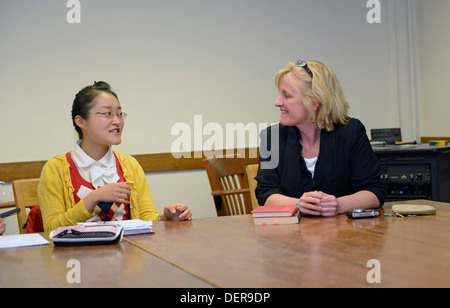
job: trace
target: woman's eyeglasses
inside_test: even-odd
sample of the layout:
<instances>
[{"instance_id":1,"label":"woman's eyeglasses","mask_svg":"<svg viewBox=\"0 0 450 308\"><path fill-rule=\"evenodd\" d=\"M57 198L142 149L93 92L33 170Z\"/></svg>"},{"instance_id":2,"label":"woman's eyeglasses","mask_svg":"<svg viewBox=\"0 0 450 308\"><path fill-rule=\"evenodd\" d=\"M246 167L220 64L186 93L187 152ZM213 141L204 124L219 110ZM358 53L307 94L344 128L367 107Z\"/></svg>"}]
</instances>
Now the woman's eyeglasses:
<instances>
[{"instance_id":1,"label":"woman's eyeglasses","mask_svg":"<svg viewBox=\"0 0 450 308\"><path fill-rule=\"evenodd\" d=\"M115 117L113 116L117 116L120 119L125 119L127 117L127 113L123 112L116 113L108 112L96 112L94 113L88 113L91 114L96 114L101 115L106 118L111 119Z\"/></svg>"},{"instance_id":2,"label":"woman's eyeglasses","mask_svg":"<svg viewBox=\"0 0 450 308\"><path fill-rule=\"evenodd\" d=\"M295 64L300 67L303 67L307 72L310 76L312 78L313 78L313 74L311 70L309 68L306 61L300 60L298 60Z\"/></svg>"}]
</instances>

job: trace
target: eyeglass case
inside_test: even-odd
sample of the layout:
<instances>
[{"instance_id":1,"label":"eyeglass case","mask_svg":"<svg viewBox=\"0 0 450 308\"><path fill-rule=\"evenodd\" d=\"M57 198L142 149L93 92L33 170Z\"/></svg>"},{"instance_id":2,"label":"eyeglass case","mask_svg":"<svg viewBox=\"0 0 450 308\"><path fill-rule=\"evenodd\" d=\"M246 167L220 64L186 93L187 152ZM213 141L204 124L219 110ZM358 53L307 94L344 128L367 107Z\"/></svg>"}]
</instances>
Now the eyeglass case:
<instances>
[{"instance_id":1,"label":"eyeglass case","mask_svg":"<svg viewBox=\"0 0 450 308\"><path fill-rule=\"evenodd\" d=\"M392 211L395 211L403 215L435 215L437 210L433 207L428 205L416 204L396 204L392 206Z\"/></svg>"},{"instance_id":2,"label":"eyeglass case","mask_svg":"<svg viewBox=\"0 0 450 308\"><path fill-rule=\"evenodd\" d=\"M118 243L122 240L124 231L122 226L113 224L104 224L102 225L88 226L82 225L62 227L52 231L49 236L55 246L67 246L90 245L113 244Z\"/></svg>"}]
</instances>

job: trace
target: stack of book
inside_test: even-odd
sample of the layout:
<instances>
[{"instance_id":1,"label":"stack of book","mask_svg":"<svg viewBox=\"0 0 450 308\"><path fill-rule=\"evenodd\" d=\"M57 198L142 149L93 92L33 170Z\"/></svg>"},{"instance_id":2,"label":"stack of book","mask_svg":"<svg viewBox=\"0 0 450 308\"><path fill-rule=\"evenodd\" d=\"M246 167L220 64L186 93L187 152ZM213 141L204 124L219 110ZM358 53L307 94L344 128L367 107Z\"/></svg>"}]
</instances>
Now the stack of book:
<instances>
[{"instance_id":1,"label":"stack of book","mask_svg":"<svg viewBox=\"0 0 450 308\"><path fill-rule=\"evenodd\" d=\"M299 217L300 219L298 208L296 205L288 205L284 206L260 206L252 211L254 223L256 225L283 224L290 224L299 223Z\"/></svg>"}]
</instances>

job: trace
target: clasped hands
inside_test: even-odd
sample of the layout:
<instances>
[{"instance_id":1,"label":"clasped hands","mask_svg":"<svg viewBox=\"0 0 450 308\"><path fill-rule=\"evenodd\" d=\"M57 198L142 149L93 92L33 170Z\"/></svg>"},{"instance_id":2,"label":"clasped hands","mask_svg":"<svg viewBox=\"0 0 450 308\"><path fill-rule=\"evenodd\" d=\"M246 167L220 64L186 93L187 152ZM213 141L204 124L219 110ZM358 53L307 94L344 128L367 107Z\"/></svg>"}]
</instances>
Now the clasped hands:
<instances>
[{"instance_id":1,"label":"clasped hands","mask_svg":"<svg viewBox=\"0 0 450 308\"><path fill-rule=\"evenodd\" d=\"M301 214L305 215L322 216L330 217L339 214L339 203L336 197L325 193L320 191L311 191L303 194L299 201L300 209Z\"/></svg>"}]
</instances>

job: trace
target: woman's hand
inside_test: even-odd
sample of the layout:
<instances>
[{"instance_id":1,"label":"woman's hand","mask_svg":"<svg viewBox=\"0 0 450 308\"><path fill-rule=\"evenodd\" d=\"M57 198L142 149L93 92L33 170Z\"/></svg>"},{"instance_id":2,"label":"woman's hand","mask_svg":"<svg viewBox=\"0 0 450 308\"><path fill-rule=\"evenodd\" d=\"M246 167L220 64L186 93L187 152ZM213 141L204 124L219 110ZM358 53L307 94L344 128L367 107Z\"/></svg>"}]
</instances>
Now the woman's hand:
<instances>
[{"instance_id":1,"label":"woman's hand","mask_svg":"<svg viewBox=\"0 0 450 308\"><path fill-rule=\"evenodd\" d=\"M305 215L324 216L330 217L331 216L336 216L339 212L339 204L337 199L334 195L329 195L320 191L305 192L300 199L300 209L301 213Z\"/></svg>"},{"instance_id":2,"label":"woman's hand","mask_svg":"<svg viewBox=\"0 0 450 308\"><path fill-rule=\"evenodd\" d=\"M117 183L111 183L92 191L89 195L84 198L84 202L86 209L90 212L92 212L95 206L100 202L115 202L120 203L129 204L128 198L130 194L131 189L127 183L123 182Z\"/></svg>"},{"instance_id":3,"label":"woman's hand","mask_svg":"<svg viewBox=\"0 0 450 308\"><path fill-rule=\"evenodd\" d=\"M174 204L172 205L166 205L163 212L162 216L162 220L191 220L192 218L192 214L188 207L186 205L182 204Z\"/></svg>"},{"instance_id":4,"label":"woman's hand","mask_svg":"<svg viewBox=\"0 0 450 308\"><path fill-rule=\"evenodd\" d=\"M3 218L0 218L0 235L2 235L6 230L6 224Z\"/></svg>"},{"instance_id":5,"label":"woman's hand","mask_svg":"<svg viewBox=\"0 0 450 308\"><path fill-rule=\"evenodd\" d=\"M330 195L323 193L322 192L323 195L321 199L320 205L321 209L321 216L330 217L335 216L340 213L339 212L339 203L337 199L334 195Z\"/></svg>"},{"instance_id":6,"label":"woman's hand","mask_svg":"<svg viewBox=\"0 0 450 308\"><path fill-rule=\"evenodd\" d=\"M323 193L318 191L310 191L312 192L307 192L303 194L299 201L300 203L300 210L301 214L306 215L320 216L321 214L321 208L320 203L323 196Z\"/></svg>"}]
</instances>

